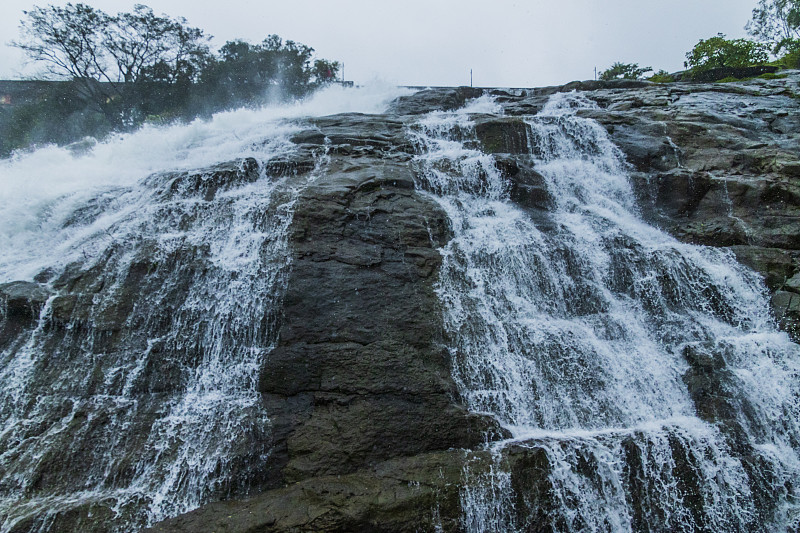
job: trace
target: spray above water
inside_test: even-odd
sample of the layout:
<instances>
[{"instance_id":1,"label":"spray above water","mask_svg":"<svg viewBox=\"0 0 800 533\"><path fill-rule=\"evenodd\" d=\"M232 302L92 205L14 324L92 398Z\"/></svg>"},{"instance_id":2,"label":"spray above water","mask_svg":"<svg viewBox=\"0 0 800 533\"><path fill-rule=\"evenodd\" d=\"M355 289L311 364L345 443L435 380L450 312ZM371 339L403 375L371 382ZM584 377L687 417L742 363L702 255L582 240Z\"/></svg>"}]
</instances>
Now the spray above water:
<instances>
[{"instance_id":1,"label":"spray above water","mask_svg":"<svg viewBox=\"0 0 800 533\"><path fill-rule=\"evenodd\" d=\"M353 90L332 86L297 104L218 113L208 120L196 120L187 125L159 126L146 125L135 132L112 136L104 141L76 151L69 147L47 146L29 153L19 153L8 159L0 160L0 253L0 282L31 278L58 257L63 265L87 252L83 242L87 233L104 233L125 211L139 209L135 198L129 195L147 176L156 173L202 169L239 158L259 157L289 149L287 137L297 131L302 118L346 112L381 113L392 99L410 91L377 83ZM76 211L88 203L102 204L102 216L93 224L76 227L70 221Z\"/></svg>"},{"instance_id":2,"label":"spray above water","mask_svg":"<svg viewBox=\"0 0 800 533\"><path fill-rule=\"evenodd\" d=\"M97 144L81 155L64 148L48 147L0 162L0 283L16 282L10 290L36 290L46 295L31 330L0 345L0 531L62 531L132 531L192 509L212 499L245 494L263 478L270 453L270 423L257 388L259 368L276 342L290 256L287 238L296 199L306 184L323 174L328 161L324 146L311 154L315 167L305 174L270 174L267 162L277 158L290 160L299 148L288 139L308 116L341 112L380 112L401 90L332 88L297 106L232 111L184 126L150 127Z\"/></svg>"},{"instance_id":3,"label":"spray above water","mask_svg":"<svg viewBox=\"0 0 800 533\"><path fill-rule=\"evenodd\" d=\"M470 410L494 415L515 437L499 446L523 446L542 451L547 456L549 505L545 517L520 516L506 490L486 503L485 480L477 479L462 496L470 531L487 531L499 520L523 531L536 519L557 531L750 531L783 529L795 500L800 470L796 448L799 441L798 348L773 326L761 281L724 251L683 244L640 220L622 156L599 123L576 116L574 111L596 105L580 94L556 94L538 115L527 120L529 155L518 158L523 176L544 191L537 206L525 208L511 201L509 180L502 175L491 157L476 149L470 109L428 115L413 126L410 133L419 147L420 188L429 192L449 216L455 238L442 249L443 263L437 290L443 304L454 376Z\"/></svg>"}]
</instances>

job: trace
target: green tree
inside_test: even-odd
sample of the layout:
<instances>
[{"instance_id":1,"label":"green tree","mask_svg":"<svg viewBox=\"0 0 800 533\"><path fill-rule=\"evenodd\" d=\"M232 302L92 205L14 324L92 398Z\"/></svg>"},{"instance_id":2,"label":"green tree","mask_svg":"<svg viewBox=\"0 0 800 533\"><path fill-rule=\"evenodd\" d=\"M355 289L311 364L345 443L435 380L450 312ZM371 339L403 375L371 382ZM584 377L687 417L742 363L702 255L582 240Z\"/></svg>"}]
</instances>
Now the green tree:
<instances>
[{"instance_id":1,"label":"green tree","mask_svg":"<svg viewBox=\"0 0 800 533\"><path fill-rule=\"evenodd\" d=\"M768 44L777 55L782 49L800 49L800 0L760 0L758 6L753 10L752 18L745 27L751 35L759 41Z\"/></svg>"},{"instance_id":2,"label":"green tree","mask_svg":"<svg viewBox=\"0 0 800 533\"><path fill-rule=\"evenodd\" d=\"M72 81L53 85L53 94L47 100L0 113L0 127L3 131L0 152L6 154L29 143L50 142L68 142L84 135L102 134L111 130L133 128L148 118L159 120L186 119L242 105L261 105L275 98L290 99L298 98L335 79L339 69L339 62L314 58L314 48L272 34L255 46L241 40L228 41L216 55L209 50L208 38L201 29L190 27L185 19L156 14L147 6L137 4L132 11L111 15L81 3L62 6L33 7L20 22L20 39L12 44L25 52L30 59L43 65L45 78ZM54 135L51 127L65 134Z\"/></svg>"},{"instance_id":3,"label":"green tree","mask_svg":"<svg viewBox=\"0 0 800 533\"><path fill-rule=\"evenodd\" d=\"M335 81L340 70L340 64L336 61L330 61L323 59L314 60L313 69L314 84L318 86L326 85Z\"/></svg>"},{"instance_id":4,"label":"green tree","mask_svg":"<svg viewBox=\"0 0 800 533\"><path fill-rule=\"evenodd\" d=\"M726 39L724 34L720 33L717 36L699 41L692 50L686 54L685 67L697 72L726 67L738 68L751 66L764 63L768 60L768 52L765 45L746 39L738 39L730 40Z\"/></svg>"},{"instance_id":5,"label":"green tree","mask_svg":"<svg viewBox=\"0 0 800 533\"><path fill-rule=\"evenodd\" d=\"M615 62L610 68L600 73L599 77L601 80L608 81L618 79L641 79L645 73L652 71L651 67L640 68L638 64L634 63L630 64L626 63Z\"/></svg>"},{"instance_id":6,"label":"green tree","mask_svg":"<svg viewBox=\"0 0 800 533\"><path fill-rule=\"evenodd\" d=\"M271 35L255 46L243 40L229 41L221 48L217 58L205 69L201 78L200 89L208 100L217 108L227 108L242 105L258 105L270 98L300 98L317 87L334 80L339 68L339 62L317 59L311 64L314 48L289 40L284 42L278 35Z\"/></svg>"},{"instance_id":7,"label":"green tree","mask_svg":"<svg viewBox=\"0 0 800 533\"><path fill-rule=\"evenodd\" d=\"M44 63L48 76L79 80L83 85L84 94L111 118L125 112L126 103L140 101L137 84L157 82L170 84L181 83L185 85L196 80L211 56L207 43L208 39L200 29L187 26L186 20L155 15L147 6L137 4L132 12L112 16L82 3L74 4L68 3L63 7L54 6L40 7L24 12L25 16L20 25L21 39L11 43L26 53L32 61Z\"/></svg>"},{"instance_id":8,"label":"green tree","mask_svg":"<svg viewBox=\"0 0 800 533\"><path fill-rule=\"evenodd\" d=\"M25 18L20 23L21 40L10 43L24 51L31 60L44 63L47 73L56 77L82 78L108 81L106 62L102 47L104 34L109 21L106 14L87 5L79 3L75 5L68 3L65 7L51 6L44 8L36 6L30 11L24 11Z\"/></svg>"}]
</instances>

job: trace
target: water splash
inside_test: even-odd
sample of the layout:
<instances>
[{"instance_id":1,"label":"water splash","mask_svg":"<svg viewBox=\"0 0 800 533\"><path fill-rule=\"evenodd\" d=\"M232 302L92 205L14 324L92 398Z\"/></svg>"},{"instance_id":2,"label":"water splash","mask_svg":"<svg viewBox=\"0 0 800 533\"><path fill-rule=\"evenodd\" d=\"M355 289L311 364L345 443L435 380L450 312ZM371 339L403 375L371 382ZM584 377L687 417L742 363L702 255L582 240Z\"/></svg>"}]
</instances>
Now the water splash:
<instances>
[{"instance_id":1,"label":"water splash","mask_svg":"<svg viewBox=\"0 0 800 533\"><path fill-rule=\"evenodd\" d=\"M442 251L443 263L437 291L443 304L455 379L470 410L494 415L519 441L545 449L549 458L551 495L556 502L547 518L556 531L698 530L745 531L785 527L787 513L797 499L798 461L798 348L772 323L762 282L724 250L685 245L641 221L622 156L599 123L575 115L575 111L596 105L581 94L555 94L540 114L527 120L530 157L519 158L524 170L546 190L549 209L523 208L510 200L511 183L476 145L470 110L427 115L409 131L418 146L419 188L429 192L449 216L455 237ZM481 513L474 499L466 498L466 517ZM719 381L708 381L711 366ZM703 395L710 387L717 400Z\"/></svg>"},{"instance_id":2,"label":"water splash","mask_svg":"<svg viewBox=\"0 0 800 533\"><path fill-rule=\"evenodd\" d=\"M315 168L299 175L272 175L267 169L269 159L295 157L299 148L288 140L304 117L325 112L380 111L399 91L333 89L300 106L220 113L208 122L143 130L101 143L82 156L52 146L0 162L0 281L35 280L51 295L33 326L0 347L0 531L29 530L44 533L67 528L94 531L130 532L228 495L243 495L262 482L271 442L270 422L257 387L259 369L275 343L291 256L287 238L295 203L306 184L323 173L328 161L325 147L301 156L315 160Z\"/></svg>"}]
</instances>

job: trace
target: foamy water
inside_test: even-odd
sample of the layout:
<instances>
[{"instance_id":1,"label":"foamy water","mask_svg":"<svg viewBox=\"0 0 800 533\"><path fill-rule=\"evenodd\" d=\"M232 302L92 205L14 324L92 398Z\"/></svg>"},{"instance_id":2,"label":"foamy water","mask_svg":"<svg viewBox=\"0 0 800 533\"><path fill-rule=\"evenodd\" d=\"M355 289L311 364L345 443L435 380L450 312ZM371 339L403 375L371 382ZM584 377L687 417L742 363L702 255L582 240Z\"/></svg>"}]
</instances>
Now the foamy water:
<instances>
[{"instance_id":1,"label":"foamy water","mask_svg":"<svg viewBox=\"0 0 800 533\"><path fill-rule=\"evenodd\" d=\"M726 251L683 244L640 220L623 155L598 123L575 116L575 110L597 106L578 93L554 95L539 115L527 118L529 154L547 192L550 208L534 217L509 199L509 185L490 157L475 148L471 113L492 109L486 100L456 112L428 114L410 128L419 148L420 188L430 193L448 215L455 236L442 250L443 262L437 290L443 305L454 377L470 410L493 415L514 435L512 440L493 445L497 461L489 474L475 476L465 469L468 485L461 497L468 531L526 530L499 452L510 444L544 451L551 469L547 485L556 506L539 519L557 531L689 531L705 528L715 531L750 532L770 521L767 530L784 530L795 508L800 470L796 444L800 439L800 349L774 326L762 280ZM700 418L685 377L690 368L684 350L700 350L722 367L720 391L734 406L735 424L743 429L745 442L731 443L724 427ZM768 488L732 448L744 445L755 449L772 477ZM775 509L769 512L754 505L754 490L776 498ZM686 493L686 475L698 486Z\"/></svg>"},{"instance_id":2,"label":"foamy water","mask_svg":"<svg viewBox=\"0 0 800 533\"><path fill-rule=\"evenodd\" d=\"M158 126L146 125L132 133L115 135L77 154L67 147L48 146L0 160L0 282L30 278L61 256L67 261L83 253L80 242L88 234L105 231L121 216L140 207L127 193L151 173L198 169L246 157L260 157L288 148L288 136L297 131L303 118L348 112L381 113L392 99L412 91L377 83L369 86L351 89L334 86L318 92L308 99L291 105L246 109L218 113L208 120L197 120L185 125ZM72 229L64 227L76 209L94 198L108 203L111 209L90 228Z\"/></svg>"},{"instance_id":3,"label":"foamy water","mask_svg":"<svg viewBox=\"0 0 800 533\"><path fill-rule=\"evenodd\" d=\"M136 132L111 138L76 156L67 148L48 147L0 161L0 282L38 278L51 287L74 262L86 289L59 288L63 297L80 299L82 312L54 317L54 296L44 306L36 325L0 350L0 532L5 533L28 523L38 532L56 532L67 515L101 516L109 531L132 532L231 493L244 494L265 469L270 452L270 421L257 386L260 368L275 344L291 257L287 242L296 200L303 187L324 175L328 160L325 147L313 151L314 169L299 177L268 176L264 163L274 157L289 157L298 149L288 138L303 127L304 118L339 112L381 112L390 100L406 91L384 87L345 90L336 86L298 105L219 113L210 120L165 127L147 126ZM219 189L209 198L197 184L219 179ZM225 162L222 175L211 168Z\"/></svg>"}]
</instances>

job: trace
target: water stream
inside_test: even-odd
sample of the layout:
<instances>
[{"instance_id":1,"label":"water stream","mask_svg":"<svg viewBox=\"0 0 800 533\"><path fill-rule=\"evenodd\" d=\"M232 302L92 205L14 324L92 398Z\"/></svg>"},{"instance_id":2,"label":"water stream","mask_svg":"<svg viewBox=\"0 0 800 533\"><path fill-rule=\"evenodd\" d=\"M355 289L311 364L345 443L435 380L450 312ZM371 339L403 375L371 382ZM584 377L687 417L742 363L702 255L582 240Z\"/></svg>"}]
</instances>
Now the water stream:
<instances>
[{"instance_id":1,"label":"water stream","mask_svg":"<svg viewBox=\"0 0 800 533\"><path fill-rule=\"evenodd\" d=\"M463 524L466 531L702 531L725 532L784 531L797 518L800 499L800 352L775 326L761 280L724 250L683 244L641 220L624 159L601 126L575 112L595 105L579 94L559 94L537 115L524 119L529 153L516 156L521 176L507 178L476 140L475 122L503 114L492 98L479 98L457 112L433 112L409 123L420 189L446 211L455 237L445 246L438 284L454 378L468 409L495 417L513 437L491 445L492 468L464 467ZM270 452L270 422L257 391L258 370L275 343L290 261L288 238L295 202L307 181L323 177L328 160L324 148L316 154L316 168L304 176L271 176L267 161L290 156L299 148L288 140L306 117L345 111L380 112L397 90L325 93L299 107L225 112L206 122L143 130L88 147L85 152L49 146L0 161L0 283L36 281L46 297L29 330L0 337L0 532L50 533L76 526L70 517L82 516L81 528L127 533L218 499L243 496L260 483ZM535 450L546 458L545 500L533 513L515 491L515 474L507 457L512 449ZM516 179L538 195L534 206L512 200Z\"/></svg>"},{"instance_id":2,"label":"water stream","mask_svg":"<svg viewBox=\"0 0 800 533\"><path fill-rule=\"evenodd\" d=\"M529 157L521 157L546 193L547 209L526 208L509 200L511 186L490 157L477 148L473 124L484 113L500 113L486 97L454 113L431 112L410 129L418 146L419 188L428 192L448 214L455 238L441 250L444 260L437 289L443 305L454 376L470 410L494 415L514 436L494 449L523 445L545 451L549 465L549 510L535 525L559 531L781 531L797 512L800 428L798 347L772 323L762 281L723 250L683 244L640 219L623 157L597 122L576 116L575 110L596 105L579 94L556 94L540 114L527 118ZM514 508L508 491L486 490L486 479L477 479L462 496L469 531L528 530L535 519ZM502 485L503 475L492 475L489 482Z\"/></svg>"},{"instance_id":3,"label":"water stream","mask_svg":"<svg viewBox=\"0 0 800 533\"><path fill-rule=\"evenodd\" d=\"M261 481L270 452L270 421L257 388L259 370L275 343L291 256L287 239L295 202L304 185L323 174L327 160L324 148L316 153L316 168L304 176L271 176L265 163L276 157L290 157L297 149L288 136L302 128L303 117L343 111L379 112L398 92L332 89L299 106L233 111L187 125L145 129L91 146L85 154L50 146L0 162L0 283L35 280L50 294L32 331L0 340L0 530L44 533L68 530L130 532L225 497L244 496Z\"/></svg>"}]
</instances>

